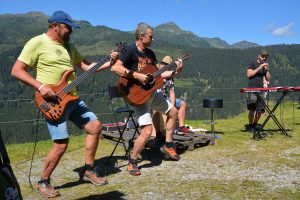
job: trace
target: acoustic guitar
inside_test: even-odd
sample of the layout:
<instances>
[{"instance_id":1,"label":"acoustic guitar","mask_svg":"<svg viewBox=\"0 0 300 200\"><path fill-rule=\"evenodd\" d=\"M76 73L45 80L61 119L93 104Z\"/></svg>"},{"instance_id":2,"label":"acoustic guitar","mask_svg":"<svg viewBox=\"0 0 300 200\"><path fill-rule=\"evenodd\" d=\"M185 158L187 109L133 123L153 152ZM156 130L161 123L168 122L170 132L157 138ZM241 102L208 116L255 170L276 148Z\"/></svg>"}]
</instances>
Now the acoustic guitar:
<instances>
[{"instance_id":1,"label":"acoustic guitar","mask_svg":"<svg viewBox=\"0 0 300 200\"><path fill-rule=\"evenodd\" d=\"M135 79L131 78L123 77L120 78L117 84L117 86L121 95L129 104L133 106L137 106L145 104L151 96L154 91L159 88L162 87L163 83L163 79L161 75L163 72L168 71L173 69L175 70L177 66L175 62L170 63L172 64L167 65L160 69L153 65L148 65L142 69L139 73L142 73L148 76L148 83L144 84ZM184 54L180 56L180 59L185 60L189 58L188 54Z\"/></svg>"},{"instance_id":2,"label":"acoustic guitar","mask_svg":"<svg viewBox=\"0 0 300 200\"><path fill-rule=\"evenodd\" d=\"M69 103L78 99L79 99L79 96L73 96L69 94L74 88L78 86L82 83L89 77L95 73L98 68L111 59L110 54L104 58L98 63L87 71L84 72L73 81L69 85L67 81L69 75L73 73L74 69L72 69L65 71L59 83L55 85L50 84L46 86L51 88L55 94L55 99L44 99L40 92L38 91L35 92L35 99L37 106L42 113L48 120L53 121L58 121L62 116L68 104ZM119 43L114 51L120 52L123 51L127 44L123 44Z\"/></svg>"}]
</instances>

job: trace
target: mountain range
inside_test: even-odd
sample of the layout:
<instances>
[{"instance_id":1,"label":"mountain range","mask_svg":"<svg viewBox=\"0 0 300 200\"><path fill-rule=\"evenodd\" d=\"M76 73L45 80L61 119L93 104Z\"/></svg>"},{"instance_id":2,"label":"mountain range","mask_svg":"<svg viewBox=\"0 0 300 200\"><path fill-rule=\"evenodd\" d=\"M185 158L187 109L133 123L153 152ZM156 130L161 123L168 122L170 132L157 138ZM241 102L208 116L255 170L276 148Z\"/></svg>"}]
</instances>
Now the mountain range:
<instances>
[{"instance_id":1,"label":"mountain range","mask_svg":"<svg viewBox=\"0 0 300 200\"><path fill-rule=\"evenodd\" d=\"M220 38L216 37L215 38L201 37L198 36L192 32L183 30L174 23L172 22L168 22L168 23L160 25L154 28L155 37L156 37L161 40L166 42L171 43L178 45L188 45L192 47L209 48L241 48L241 49L260 46L260 45L246 41L242 41L235 43L231 45L229 44L225 41Z\"/></svg>"},{"instance_id":2,"label":"mountain range","mask_svg":"<svg viewBox=\"0 0 300 200\"><path fill-rule=\"evenodd\" d=\"M182 46L187 46L205 48L239 48L241 49L260 46L260 45L246 41L242 41L235 43L231 45L225 41L218 37L212 38L204 37L200 37L190 31L186 31L181 29L174 22L169 22L155 27L154 28L155 39L171 44ZM40 33L42 29L46 30L45 24L46 24L49 17L44 14L40 12L30 12L26 14L10 14L0 15L0 25L7 28L0 30L0 34L7 37L0 37L0 44L7 43L11 43L20 42L28 39L27 35L32 35ZM92 26L88 21L84 20L76 21L82 28L78 30L79 34L74 37L74 39L82 37L80 33L88 31L92 34L89 35L90 38L89 41L100 40L105 40L113 35L117 37L118 36L122 35L122 38L126 39L131 40L132 36L132 32L128 32L112 29L106 26ZM22 30L27 30L26 35L22 34ZM11 26L10 25L16 23L18 24L18 27ZM29 30L28 25L30 28Z\"/></svg>"}]
</instances>

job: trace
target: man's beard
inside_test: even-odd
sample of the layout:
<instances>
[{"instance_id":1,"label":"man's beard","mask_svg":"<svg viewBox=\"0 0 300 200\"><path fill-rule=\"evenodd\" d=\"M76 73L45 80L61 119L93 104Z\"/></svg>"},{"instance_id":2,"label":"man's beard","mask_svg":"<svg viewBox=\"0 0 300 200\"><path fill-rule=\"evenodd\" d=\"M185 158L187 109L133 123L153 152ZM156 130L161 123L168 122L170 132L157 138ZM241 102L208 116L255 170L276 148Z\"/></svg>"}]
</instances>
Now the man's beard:
<instances>
[{"instance_id":1,"label":"man's beard","mask_svg":"<svg viewBox=\"0 0 300 200\"><path fill-rule=\"evenodd\" d=\"M64 43L65 42L69 42L70 38L70 35L65 35L63 38Z\"/></svg>"},{"instance_id":2,"label":"man's beard","mask_svg":"<svg viewBox=\"0 0 300 200\"><path fill-rule=\"evenodd\" d=\"M70 34L66 34L62 35L63 34L57 34L59 35L59 39L60 37L62 41L65 42L69 42L70 38Z\"/></svg>"}]
</instances>

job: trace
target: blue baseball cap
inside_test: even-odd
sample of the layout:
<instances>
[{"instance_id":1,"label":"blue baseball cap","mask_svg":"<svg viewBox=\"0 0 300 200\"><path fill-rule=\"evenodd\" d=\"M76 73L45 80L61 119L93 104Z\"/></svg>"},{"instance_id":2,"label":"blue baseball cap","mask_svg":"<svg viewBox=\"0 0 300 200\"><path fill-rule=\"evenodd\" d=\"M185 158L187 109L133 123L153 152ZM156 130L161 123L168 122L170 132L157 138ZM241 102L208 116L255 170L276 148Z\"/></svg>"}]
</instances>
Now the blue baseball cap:
<instances>
[{"instance_id":1,"label":"blue baseball cap","mask_svg":"<svg viewBox=\"0 0 300 200\"><path fill-rule=\"evenodd\" d=\"M55 23L55 22L59 23L63 23L75 28L80 28L80 26L75 23L74 22L70 15L63 11L55 11L50 18L49 17L48 23Z\"/></svg>"}]
</instances>

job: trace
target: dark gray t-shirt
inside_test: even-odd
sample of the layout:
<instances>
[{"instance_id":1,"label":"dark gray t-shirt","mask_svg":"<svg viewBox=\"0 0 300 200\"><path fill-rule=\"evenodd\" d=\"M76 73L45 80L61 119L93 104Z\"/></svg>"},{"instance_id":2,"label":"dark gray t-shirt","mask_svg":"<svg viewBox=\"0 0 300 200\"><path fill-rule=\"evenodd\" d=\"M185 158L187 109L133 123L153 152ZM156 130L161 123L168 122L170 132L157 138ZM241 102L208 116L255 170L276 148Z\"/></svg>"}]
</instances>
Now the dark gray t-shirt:
<instances>
[{"instance_id":1,"label":"dark gray t-shirt","mask_svg":"<svg viewBox=\"0 0 300 200\"><path fill-rule=\"evenodd\" d=\"M259 71L253 76L249 78L248 87L249 88L262 88L263 86L263 77L266 76L266 72L264 69L264 68ZM250 69L254 70L259 67L262 63L259 63L256 61L250 63L247 69Z\"/></svg>"}]
</instances>

